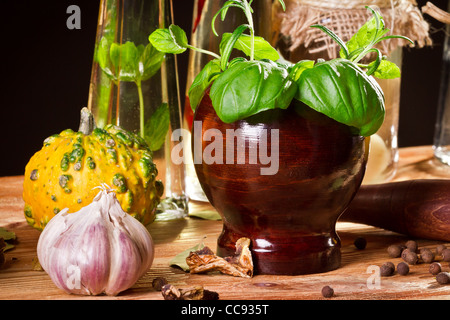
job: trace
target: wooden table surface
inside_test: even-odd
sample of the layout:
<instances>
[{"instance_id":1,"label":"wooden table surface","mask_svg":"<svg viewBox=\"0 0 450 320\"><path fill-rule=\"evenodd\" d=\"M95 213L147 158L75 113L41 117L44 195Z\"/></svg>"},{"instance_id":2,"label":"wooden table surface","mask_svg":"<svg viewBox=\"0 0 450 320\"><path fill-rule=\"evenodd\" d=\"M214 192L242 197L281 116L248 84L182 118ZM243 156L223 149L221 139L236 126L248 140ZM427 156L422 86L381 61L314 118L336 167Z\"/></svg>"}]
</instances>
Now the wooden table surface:
<instances>
[{"instance_id":1,"label":"wooden table surface","mask_svg":"<svg viewBox=\"0 0 450 320\"><path fill-rule=\"evenodd\" d=\"M373 272L371 268L388 261L399 263L401 258L389 258L386 251L387 246L394 243L403 243L410 239L403 235L361 224L338 222L337 229L342 242L342 264L340 268L330 272L319 274L295 276L280 276L256 275L250 279L239 278L217 273L201 274L190 274L169 265L169 261L176 255L202 241L215 251L217 238L221 230L221 222L191 218L173 221L153 223L149 228L155 242L155 260L149 271L130 289L115 297L100 296L92 297L69 295L57 288L52 282L46 272L33 270L33 260L36 256L36 246L40 233L27 225L23 215L22 184L23 177L0 177L0 226L16 233L17 241L15 248L5 253L6 263L0 271L0 299L139 299L162 300L162 294L152 289L152 280L156 277L166 277L169 283L183 289L201 285L206 289L218 292L221 300L250 299L263 300L280 299L298 300L309 299L322 299L321 290L324 285L331 285L335 291L335 299L353 300L374 299L450 299L450 285L438 285L434 278L428 271L428 264L420 264L412 266L409 276L396 275L389 277L382 277L379 287L372 285ZM395 180L423 178L450 178L450 169L435 163L430 146L400 149L399 169ZM367 238L367 246L365 250L357 250L353 244L354 239L360 236ZM419 247L428 247L434 249L440 242L423 239L417 239ZM191 210L212 210L209 204L191 203ZM447 263L443 265L445 271L450 271L450 267Z\"/></svg>"}]
</instances>

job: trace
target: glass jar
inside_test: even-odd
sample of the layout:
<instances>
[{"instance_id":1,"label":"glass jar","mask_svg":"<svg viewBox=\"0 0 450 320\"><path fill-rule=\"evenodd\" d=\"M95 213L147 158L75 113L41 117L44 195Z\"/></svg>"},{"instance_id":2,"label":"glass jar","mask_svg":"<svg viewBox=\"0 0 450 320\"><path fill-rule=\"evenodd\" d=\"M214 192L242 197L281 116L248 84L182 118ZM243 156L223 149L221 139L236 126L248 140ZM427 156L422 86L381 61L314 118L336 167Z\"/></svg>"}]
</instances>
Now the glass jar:
<instances>
[{"instance_id":1,"label":"glass jar","mask_svg":"<svg viewBox=\"0 0 450 320\"><path fill-rule=\"evenodd\" d=\"M351 37L372 16L365 6L373 5L377 6L381 12L387 28L394 32L408 37L417 43L419 47L431 42L428 36L428 25L423 21L422 16L412 0L345 0L285 0L287 10L283 12L279 4L275 2L273 20L274 42L286 60L293 62L306 59L316 60L320 58L328 60L338 57L340 48L334 41L318 29L309 27L314 24L321 24L334 32L345 42L349 41ZM400 100L401 77L396 79L376 79L380 85L385 95L386 118L378 132L370 137L370 149L366 172L363 184L371 184L384 182L389 180L395 175L398 161L398 142L397 144ZM380 43L379 49L391 61L398 65L401 70L402 63L402 47L407 43L403 40L392 39ZM414 28L410 27L412 22Z\"/></svg>"},{"instance_id":2,"label":"glass jar","mask_svg":"<svg viewBox=\"0 0 450 320\"><path fill-rule=\"evenodd\" d=\"M149 35L158 28L167 28L172 22L172 0L102 0L100 6L94 59L93 63L88 106L95 118L97 126L101 128L108 124L114 124L139 135L146 140L153 153L153 160L159 172L157 179L162 180L165 188L165 195L158 209L157 219L175 218L187 215L188 207L184 183L184 164L172 164L170 154L174 143L170 139L172 132L182 127L176 60L175 55L164 55L152 47L148 39Z\"/></svg>"}]
</instances>

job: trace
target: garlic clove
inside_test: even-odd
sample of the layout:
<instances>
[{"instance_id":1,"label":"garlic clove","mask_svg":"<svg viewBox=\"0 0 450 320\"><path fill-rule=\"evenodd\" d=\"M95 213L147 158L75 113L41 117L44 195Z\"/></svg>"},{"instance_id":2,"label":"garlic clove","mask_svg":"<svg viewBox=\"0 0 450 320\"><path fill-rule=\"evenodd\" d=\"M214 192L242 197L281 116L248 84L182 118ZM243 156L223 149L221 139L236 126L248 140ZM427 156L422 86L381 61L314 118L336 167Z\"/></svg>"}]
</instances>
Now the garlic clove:
<instances>
[{"instance_id":1,"label":"garlic clove","mask_svg":"<svg viewBox=\"0 0 450 320\"><path fill-rule=\"evenodd\" d=\"M60 212L49 222L39 238L37 251L39 260L43 269L47 272L56 286L69 293L88 295L96 295L104 293L108 295L116 295L132 286L150 267L153 261L154 253L153 241L148 231L140 222L123 211L113 191L103 187L91 204L74 213L68 213L67 209Z\"/></svg>"}]
</instances>

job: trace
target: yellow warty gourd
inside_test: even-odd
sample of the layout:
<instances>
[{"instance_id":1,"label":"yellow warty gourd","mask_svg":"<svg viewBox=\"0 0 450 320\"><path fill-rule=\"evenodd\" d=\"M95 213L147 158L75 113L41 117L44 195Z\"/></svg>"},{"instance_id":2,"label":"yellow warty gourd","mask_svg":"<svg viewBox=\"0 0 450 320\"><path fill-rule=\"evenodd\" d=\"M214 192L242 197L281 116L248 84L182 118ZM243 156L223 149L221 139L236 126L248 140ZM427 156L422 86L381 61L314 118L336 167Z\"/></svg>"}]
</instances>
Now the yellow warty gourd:
<instances>
[{"instance_id":1,"label":"yellow warty gourd","mask_svg":"<svg viewBox=\"0 0 450 320\"><path fill-rule=\"evenodd\" d=\"M32 156L25 169L23 199L25 203L24 211L27 222L35 228L42 230L51 218L61 210L68 207L70 212L75 212L92 202L98 191L93 189L105 183L115 189L117 197L124 211L128 213L146 225L154 221L156 208L160 201L163 191L162 181L156 180L158 172L152 158L152 154L145 141L138 136L119 127L108 124L104 129L96 128L92 115L85 107L82 111L80 128L79 133L69 129L48 138L44 141L43 148Z\"/></svg>"}]
</instances>

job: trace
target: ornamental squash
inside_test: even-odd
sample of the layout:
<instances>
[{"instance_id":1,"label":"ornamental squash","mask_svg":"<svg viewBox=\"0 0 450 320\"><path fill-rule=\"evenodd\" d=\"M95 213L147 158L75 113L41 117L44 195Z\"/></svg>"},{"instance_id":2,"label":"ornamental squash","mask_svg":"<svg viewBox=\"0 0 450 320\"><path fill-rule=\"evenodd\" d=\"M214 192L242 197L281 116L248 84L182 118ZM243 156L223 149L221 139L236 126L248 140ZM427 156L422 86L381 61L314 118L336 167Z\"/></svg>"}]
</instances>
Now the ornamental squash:
<instances>
[{"instance_id":1,"label":"ornamental squash","mask_svg":"<svg viewBox=\"0 0 450 320\"><path fill-rule=\"evenodd\" d=\"M44 141L43 148L32 156L25 169L23 199L25 203L24 211L27 222L36 229L42 230L51 218L61 210L68 207L70 212L75 212L90 203L98 192L95 188L105 183L115 189L117 197L124 211L136 218L145 225L154 221L156 208L163 193L162 181L156 180L157 170L152 158L152 153L145 141L138 136L117 126L109 125L102 129L96 128L93 116L87 108L82 109L79 133L69 129L50 137Z\"/></svg>"}]
</instances>

